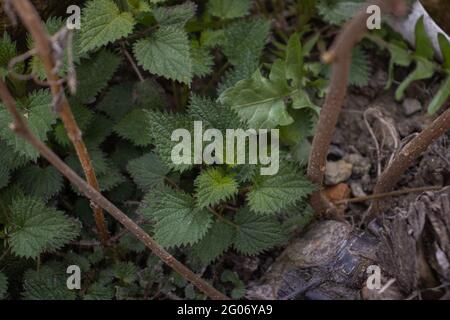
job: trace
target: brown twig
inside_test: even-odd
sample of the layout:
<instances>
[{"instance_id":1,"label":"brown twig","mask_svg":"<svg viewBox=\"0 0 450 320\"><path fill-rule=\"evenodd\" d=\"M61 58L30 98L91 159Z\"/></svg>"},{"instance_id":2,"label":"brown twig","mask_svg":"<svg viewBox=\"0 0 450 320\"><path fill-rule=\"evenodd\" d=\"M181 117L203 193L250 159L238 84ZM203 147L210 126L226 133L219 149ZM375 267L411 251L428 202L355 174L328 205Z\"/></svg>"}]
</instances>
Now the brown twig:
<instances>
[{"instance_id":1,"label":"brown twig","mask_svg":"<svg viewBox=\"0 0 450 320\"><path fill-rule=\"evenodd\" d=\"M367 12L367 5L374 4L379 6L382 12L400 15L406 13L406 6L403 0L375 0L369 2L353 19L346 23L330 50L323 57L324 62L329 63L333 63L329 90L320 114L319 120L316 129L309 160L307 173L310 180L314 183L319 186L319 190L312 194L310 201L317 215L328 216L336 216L336 209L332 203L327 200L322 191L322 187L326 163L326 159L331 141L346 94L353 47L360 41L366 31L366 22L369 16Z\"/></svg>"},{"instance_id":2,"label":"brown twig","mask_svg":"<svg viewBox=\"0 0 450 320\"><path fill-rule=\"evenodd\" d=\"M55 105L55 109L58 111L61 118L67 131L68 136L73 144L85 174L87 181L95 190L99 191L99 184L86 146L82 138L82 134L76 122L67 99L64 94L64 88L61 83L60 78L55 70L56 62L54 58L51 39L47 33L41 20L37 12L29 0L14 0L12 3L18 15L33 38L37 52L44 66L48 82L49 82ZM109 238L107 227L104 217L103 211L99 206L92 205L97 229L102 243L106 245Z\"/></svg>"},{"instance_id":3,"label":"brown twig","mask_svg":"<svg viewBox=\"0 0 450 320\"><path fill-rule=\"evenodd\" d=\"M4 103L7 109L11 113L14 122L10 126L13 131L28 142L51 164L59 171L90 200L101 208L105 210L135 236L139 240L143 243L156 255L164 262L186 279L193 283L198 289L212 299L225 300L229 298L217 290L204 280L199 277L171 255L141 228L92 186L85 181L74 171L66 164L51 150L31 132L18 110L15 102L4 82L0 78L0 96Z\"/></svg>"},{"instance_id":4,"label":"brown twig","mask_svg":"<svg viewBox=\"0 0 450 320\"><path fill-rule=\"evenodd\" d=\"M441 136L450 130L450 108L449 108L433 121L433 123L423 130L404 147L398 153L379 178L373 192L374 195L376 195L388 192L392 190L400 179L403 174L428 147ZM374 201L368 215L369 219L374 217L379 212L379 201Z\"/></svg>"},{"instance_id":5,"label":"brown twig","mask_svg":"<svg viewBox=\"0 0 450 320\"><path fill-rule=\"evenodd\" d=\"M440 190L444 187L440 186L427 186L429 187L407 188L409 189L398 190L391 192L375 194L367 196L352 198L339 200L333 202L334 205L338 205L352 203L357 203L364 202L372 200L382 199L390 197L395 197L407 194L414 193L419 193L423 192Z\"/></svg>"},{"instance_id":6,"label":"brown twig","mask_svg":"<svg viewBox=\"0 0 450 320\"><path fill-rule=\"evenodd\" d=\"M134 70L140 81L140 82L144 82L145 80L145 79L141 73L133 58L123 45L122 50L122 51Z\"/></svg>"}]
</instances>

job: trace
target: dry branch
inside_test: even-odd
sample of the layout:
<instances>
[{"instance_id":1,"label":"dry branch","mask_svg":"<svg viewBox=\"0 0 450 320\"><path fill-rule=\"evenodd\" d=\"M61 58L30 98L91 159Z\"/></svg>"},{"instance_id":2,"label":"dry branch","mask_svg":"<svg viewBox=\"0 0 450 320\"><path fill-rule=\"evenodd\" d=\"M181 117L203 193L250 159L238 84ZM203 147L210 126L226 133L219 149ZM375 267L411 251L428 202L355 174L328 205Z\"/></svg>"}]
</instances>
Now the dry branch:
<instances>
[{"instance_id":1,"label":"dry branch","mask_svg":"<svg viewBox=\"0 0 450 320\"><path fill-rule=\"evenodd\" d=\"M448 108L430 125L421 132L404 147L395 157L379 178L372 194L376 195L388 192L392 190L400 179L403 174L426 149L441 136L450 130L450 108ZM372 205L371 209L369 213L369 218L377 214L379 210L379 202L375 201Z\"/></svg>"},{"instance_id":2,"label":"dry branch","mask_svg":"<svg viewBox=\"0 0 450 320\"><path fill-rule=\"evenodd\" d=\"M360 41L366 31L366 23L369 16L367 13L367 7L373 4L378 5L383 13L392 13L399 16L406 13L406 5L404 0L378 0L370 2L351 20L345 25L335 41L329 52L324 55L323 60L328 63L333 62L329 91L322 107L313 142L309 160L307 173L312 182L319 186L319 190L314 193L309 200L317 215L336 217L336 211L334 205L328 201L322 191L322 187L326 165L326 159L331 141L346 94L353 47Z\"/></svg>"},{"instance_id":3,"label":"dry branch","mask_svg":"<svg viewBox=\"0 0 450 320\"><path fill-rule=\"evenodd\" d=\"M0 96L9 112L12 114L14 121L11 125L11 129L28 142L51 164L59 171L89 199L94 203L105 210L151 250L156 255L164 262L186 279L191 282L202 292L212 299L221 300L227 300L228 298L194 273L171 255L141 228L126 215L107 199L98 191L80 177L51 150L30 131L18 110L15 102L4 82L0 78Z\"/></svg>"},{"instance_id":4,"label":"dry branch","mask_svg":"<svg viewBox=\"0 0 450 320\"><path fill-rule=\"evenodd\" d=\"M51 38L47 33L41 20L37 12L29 0L15 0L11 2L26 28L34 39L35 46L38 55L42 61L44 66L48 82L50 86L56 108L63 122L68 134L69 138L73 144L85 174L87 181L95 190L99 191L99 184L86 146L82 138L82 134L74 117L67 99L64 94L64 88L60 78L55 70L56 62L54 58ZM109 237L107 228L102 208L92 204L92 208L94 212L94 216L98 233L103 244L106 245Z\"/></svg>"}]
</instances>

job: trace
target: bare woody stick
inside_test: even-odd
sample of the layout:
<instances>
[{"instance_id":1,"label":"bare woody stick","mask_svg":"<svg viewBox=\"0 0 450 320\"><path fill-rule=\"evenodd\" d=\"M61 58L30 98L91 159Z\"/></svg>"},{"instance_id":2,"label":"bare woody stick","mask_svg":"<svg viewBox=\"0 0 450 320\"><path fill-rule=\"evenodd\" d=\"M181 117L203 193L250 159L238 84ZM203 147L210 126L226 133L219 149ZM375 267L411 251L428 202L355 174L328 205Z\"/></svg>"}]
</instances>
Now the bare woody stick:
<instances>
[{"instance_id":1,"label":"bare woody stick","mask_svg":"<svg viewBox=\"0 0 450 320\"><path fill-rule=\"evenodd\" d=\"M346 94L353 47L360 41L366 31L367 20L369 16L367 9L369 5L378 5L383 13L392 13L396 15L401 15L406 13L406 5L403 0L375 0L370 2L356 16L345 25L335 41L330 51L323 55L323 60L327 63L333 63L329 90L325 101L322 107L313 142L309 160L307 173L310 180L321 188L322 187L326 163L326 159L331 141ZM321 189L320 189L310 196L310 202L317 215L322 216L336 217L336 213L334 205L327 200Z\"/></svg>"},{"instance_id":2,"label":"bare woody stick","mask_svg":"<svg viewBox=\"0 0 450 320\"><path fill-rule=\"evenodd\" d=\"M425 150L435 141L441 136L450 130L450 108L435 119L433 123L422 131L412 140L396 155L391 163L384 171L379 178L373 192L374 196L391 191L393 189L404 173ZM379 212L379 201L374 201L369 212L368 219L372 218Z\"/></svg>"},{"instance_id":3,"label":"bare woody stick","mask_svg":"<svg viewBox=\"0 0 450 320\"><path fill-rule=\"evenodd\" d=\"M57 109L67 131L69 138L73 144L85 174L87 181L95 190L99 191L99 184L86 146L82 138L82 134L77 124L72 112L69 104L64 94L64 89L61 83L61 79L54 70L56 63L54 59L51 40L45 29L41 20L37 12L29 0L13 0L12 4L23 23L34 39L36 50L43 63L54 101L58 104ZM102 244L106 245L109 237L107 228L102 209L93 203L92 207L97 228Z\"/></svg>"},{"instance_id":4,"label":"bare woody stick","mask_svg":"<svg viewBox=\"0 0 450 320\"><path fill-rule=\"evenodd\" d=\"M114 205L92 186L86 182L80 177L51 150L30 131L18 110L15 102L4 82L0 78L0 96L9 112L12 114L14 122L11 125L11 129L27 141L48 161L58 170L90 200L109 213L138 239L143 243L156 255L164 262L186 279L191 282L202 292L206 294L209 298L217 300L227 300L229 298L214 288L204 280L199 277L161 247L158 243Z\"/></svg>"}]
</instances>

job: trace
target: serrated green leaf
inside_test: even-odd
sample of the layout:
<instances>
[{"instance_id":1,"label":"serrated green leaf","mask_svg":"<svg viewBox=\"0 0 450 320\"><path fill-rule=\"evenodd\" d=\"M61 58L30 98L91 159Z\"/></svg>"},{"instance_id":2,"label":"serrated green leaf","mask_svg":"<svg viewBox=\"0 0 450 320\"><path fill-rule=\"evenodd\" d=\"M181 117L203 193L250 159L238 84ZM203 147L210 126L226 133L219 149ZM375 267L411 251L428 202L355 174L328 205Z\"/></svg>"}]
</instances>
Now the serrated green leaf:
<instances>
[{"instance_id":1,"label":"serrated green leaf","mask_svg":"<svg viewBox=\"0 0 450 320\"><path fill-rule=\"evenodd\" d=\"M11 216L9 236L8 242L12 251L15 255L20 257L35 258L44 252L52 252L59 249L79 235L79 224L67 217L61 212L46 206L42 201L34 198L25 197L20 199L15 200L11 206Z\"/></svg>"},{"instance_id":2,"label":"serrated green leaf","mask_svg":"<svg viewBox=\"0 0 450 320\"><path fill-rule=\"evenodd\" d=\"M139 108L133 110L124 117L114 128L114 130L120 137L130 141L136 146L143 147L147 146L151 144L150 132L152 129L148 124L145 114L144 110Z\"/></svg>"},{"instance_id":3,"label":"serrated green leaf","mask_svg":"<svg viewBox=\"0 0 450 320\"><path fill-rule=\"evenodd\" d=\"M203 264L207 265L210 263L223 253L232 245L236 232L236 228L227 223L218 220L214 222L211 228L202 240L192 247L192 252L194 256L198 257Z\"/></svg>"},{"instance_id":4,"label":"serrated green leaf","mask_svg":"<svg viewBox=\"0 0 450 320\"><path fill-rule=\"evenodd\" d=\"M52 124L56 121L55 115L52 111L52 98L47 89L34 92L27 98L25 102L20 104L20 110L24 116L29 128L38 139L42 141L47 141L47 133L51 128ZM38 151L25 140L10 130L9 125L13 122L11 116L4 106L1 104L0 111L0 137L4 139L17 153L31 160L36 160L39 156Z\"/></svg>"},{"instance_id":5,"label":"serrated green leaf","mask_svg":"<svg viewBox=\"0 0 450 320\"><path fill-rule=\"evenodd\" d=\"M182 4L170 7L158 7L153 10L154 17L160 26L172 26L178 28L183 28L188 21L194 17L197 9L197 5L191 1L187 1Z\"/></svg>"},{"instance_id":6,"label":"serrated green leaf","mask_svg":"<svg viewBox=\"0 0 450 320\"><path fill-rule=\"evenodd\" d=\"M159 110L166 110L168 105L167 97L166 97L164 89L160 84L153 79L150 78L139 82L135 84L134 92L136 106L146 109Z\"/></svg>"},{"instance_id":7,"label":"serrated green leaf","mask_svg":"<svg viewBox=\"0 0 450 320\"><path fill-rule=\"evenodd\" d=\"M256 129L263 128L270 129L291 124L294 121L287 111L287 107L284 99L295 92L288 86L286 81L279 79L274 80L263 77L259 70L249 79L243 80L239 82L233 87L228 89L221 94L219 101L225 105L229 106L236 111L242 120L248 122L249 126Z\"/></svg>"},{"instance_id":8,"label":"serrated green leaf","mask_svg":"<svg viewBox=\"0 0 450 320\"><path fill-rule=\"evenodd\" d=\"M151 218L155 221L154 234L156 241L166 247L172 247L186 245L192 245L196 243L205 236L211 225L212 221L212 215L207 211L196 208L194 200L191 196L181 191L176 191L167 187L160 187L151 192L146 198L144 202L147 206L140 211L146 217Z\"/></svg>"},{"instance_id":9,"label":"serrated green leaf","mask_svg":"<svg viewBox=\"0 0 450 320\"><path fill-rule=\"evenodd\" d=\"M354 48L352 54L352 60L350 69L349 80L350 85L354 85L359 87L363 87L368 85L370 77L370 67L368 59L365 53L359 45L358 47Z\"/></svg>"},{"instance_id":10,"label":"serrated green leaf","mask_svg":"<svg viewBox=\"0 0 450 320\"><path fill-rule=\"evenodd\" d=\"M428 113L431 115L435 114L444 104L447 100L450 95L450 73L446 78L438 91L435 95L433 99L430 103L428 110Z\"/></svg>"},{"instance_id":11,"label":"serrated green leaf","mask_svg":"<svg viewBox=\"0 0 450 320\"><path fill-rule=\"evenodd\" d=\"M83 11L82 15L81 42L81 48L82 52L87 52L129 35L133 30L135 23L133 16L128 12L121 12L113 0L90 0L87 4Z\"/></svg>"},{"instance_id":12,"label":"serrated green leaf","mask_svg":"<svg viewBox=\"0 0 450 320\"><path fill-rule=\"evenodd\" d=\"M247 196L247 200L252 211L261 214L272 214L277 213L287 206L295 203L303 199L311 193L314 189L313 185L304 177L297 172L294 168L289 165L282 166L277 174L272 176L259 176L255 179L254 184Z\"/></svg>"},{"instance_id":13,"label":"serrated green leaf","mask_svg":"<svg viewBox=\"0 0 450 320\"><path fill-rule=\"evenodd\" d=\"M8 67L10 60L14 58L17 54L16 43L12 41L12 40L8 33L5 31L2 38L0 38L0 78L4 79L7 75L9 71L8 72ZM15 71L20 73L23 69L23 62L16 65Z\"/></svg>"},{"instance_id":14,"label":"serrated green leaf","mask_svg":"<svg viewBox=\"0 0 450 320\"><path fill-rule=\"evenodd\" d=\"M246 56L241 59L243 59L243 63L239 65L235 66L230 70L228 70L222 78L219 85L217 92L219 96L226 90L232 87L242 80L250 78L255 72L259 66L259 60L255 59L249 51Z\"/></svg>"},{"instance_id":15,"label":"serrated green leaf","mask_svg":"<svg viewBox=\"0 0 450 320\"><path fill-rule=\"evenodd\" d=\"M126 262L120 262L112 266L112 272L114 276L114 277L126 284L130 284L136 281L137 277L138 267L131 262L130 261Z\"/></svg>"},{"instance_id":16,"label":"serrated green leaf","mask_svg":"<svg viewBox=\"0 0 450 320\"><path fill-rule=\"evenodd\" d=\"M32 165L21 170L16 180L23 189L27 195L41 199L46 202L49 199L61 191L63 184L63 178L59 171L52 166L42 168L37 165Z\"/></svg>"},{"instance_id":17,"label":"serrated green leaf","mask_svg":"<svg viewBox=\"0 0 450 320\"><path fill-rule=\"evenodd\" d=\"M251 255L256 255L282 244L286 241L286 237L282 234L282 227L275 216L263 216L254 214L247 208L241 208L235 216L235 223L239 226L233 245L240 253Z\"/></svg>"},{"instance_id":18,"label":"serrated green leaf","mask_svg":"<svg viewBox=\"0 0 450 320\"><path fill-rule=\"evenodd\" d=\"M324 19L326 21L332 24L338 25L347 20L353 17L362 7L364 0L344 1L340 1L318 0L316 5L319 13Z\"/></svg>"},{"instance_id":19,"label":"serrated green leaf","mask_svg":"<svg viewBox=\"0 0 450 320\"><path fill-rule=\"evenodd\" d=\"M151 133L152 142L155 146L158 154L162 161L170 168L177 171L182 172L191 168L193 164L185 164L175 165L172 160L171 156L173 147L179 143L171 140L171 138L173 131L180 128L184 128L192 132L193 123L189 117L178 114L172 114L156 111L147 111L147 118L149 122L148 124L151 129Z\"/></svg>"},{"instance_id":20,"label":"serrated green leaf","mask_svg":"<svg viewBox=\"0 0 450 320\"><path fill-rule=\"evenodd\" d=\"M24 276L23 288L24 290L22 295L25 300L75 300L76 296L74 291L68 289L66 284L67 276L64 272L61 267L57 267L48 265L44 265L37 271L29 269Z\"/></svg>"},{"instance_id":21,"label":"serrated green leaf","mask_svg":"<svg viewBox=\"0 0 450 320\"><path fill-rule=\"evenodd\" d=\"M214 16L224 19L230 19L242 17L248 14L252 4L252 0L209 0L207 7L209 13Z\"/></svg>"},{"instance_id":22,"label":"serrated green leaf","mask_svg":"<svg viewBox=\"0 0 450 320\"><path fill-rule=\"evenodd\" d=\"M8 280L5 274L1 272L0 273L0 300L5 299L7 294L8 286Z\"/></svg>"},{"instance_id":23,"label":"serrated green leaf","mask_svg":"<svg viewBox=\"0 0 450 320\"><path fill-rule=\"evenodd\" d=\"M154 74L178 81L182 83L190 84L192 79L192 62L190 57L188 36L185 31L170 27L162 27L146 39L141 39L134 44L133 51L139 65Z\"/></svg>"},{"instance_id":24,"label":"serrated green leaf","mask_svg":"<svg viewBox=\"0 0 450 320\"><path fill-rule=\"evenodd\" d=\"M96 97L99 92L105 88L119 66L121 62L121 58L115 54L105 49L99 52L92 58L88 60L84 60L81 65L77 69L78 84L76 97L83 103L90 103Z\"/></svg>"},{"instance_id":25,"label":"serrated green leaf","mask_svg":"<svg viewBox=\"0 0 450 320\"><path fill-rule=\"evenodd\" d=\"M169 170L154 153L148 153L137 159L130 161L127 167L127 169L134 181L138 186L142 190L146 191L151 189L158 185L163 183L165 177L169 172Z\"/></svg>"},{"instance_id":26,"label":"serrated green leaf","mask_svg":"<svg viewBox=\"0 0 450 320\"><path fill-rule=\"evenodd\" d=\"M204 77L212 73L214 64L214 60L208 48L204 47L200 47L197 42L193 42L191 46L192 67L193 77Z\"/></svg>"},{"instance_id":27,"label":"serrated green leaf","mask_svg":"<svg viewBox=\"0 0 450 320\"><path fill-rule=\"evenodd\" d=\"M96 109L102 111L108 115L112 119L117 122L124 117L127 113L131 111L134 106L133 96L133 92L134 84L130 82L127 82L115 85L110 87L101 101L96 105Z\"/></svg>"},{"instance_id":28,"label":"serrated green leaf","mask_svg":"<svg viewBox=\"0 0 450 320\"><path fill-rule=\"evenodd\" d=\"M113 122L105 116L98 114L96 114L93 119L91 123L88 127L84 132L84 140L88 146L98 147L102 143L104 142L107 137L111 134L114 126Z\"/></svg>"},{"instance_id":29,"label":"serrated green leaf","mask_svg":"<svg viewBox=\"0 0 450 320\"><path fill-rule=\"evenodd\" d=\"M88 288L87 293L83 298L85 300L112 300L114 297L114 293L115 291L113 286L104 284L97 282L95 282Z\"/></svg>"},{"instance_id":30,"label":"serrated green leaf","mask_svg":"<svg viewBox=\"0 0 450 320\"><path fill-rule=\"evenodd\" d=\"M237 20L225 28L221 45L223 53L227 56L229 62L235 66L240 66L248 60L249 56L258 64L263 50L269 35L270 27L271 25L269 21L259 18L258 19L244 20Z\"/></svg>"},{"instance_id":31,"label":"serrated green leaf","mask_svg":"<svg viewBox=\"0 0 450 320\"><path fill-rule=\"evenodd\" d=\"M223 170L214 168L203 171L196 179L195 183L197 195L197 205L202 208L213 206L223 201L226 201L238 193L238 185L232 176L226 174Z\"/></svg>"}]
</instances>

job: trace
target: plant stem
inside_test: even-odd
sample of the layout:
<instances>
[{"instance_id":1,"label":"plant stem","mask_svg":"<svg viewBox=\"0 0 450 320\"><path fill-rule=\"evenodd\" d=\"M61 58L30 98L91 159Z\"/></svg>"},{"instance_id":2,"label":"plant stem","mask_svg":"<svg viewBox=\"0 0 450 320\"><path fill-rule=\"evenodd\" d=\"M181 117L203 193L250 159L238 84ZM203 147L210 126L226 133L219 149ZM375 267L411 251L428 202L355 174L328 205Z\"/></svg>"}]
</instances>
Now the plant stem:
<instances>
[{"instance_id":1,"label":"plant stem","mask_svg":"<svg viewBox=\"0 0 450 320\"><path fill-rule=\"evenodd\" d=\"M212 299L225 300L230 299L209 284L172 256L141 228L124 213L119 209L92 186L85 181L56 155L47 145L40 140L31 132L26 123L18 111L15 101L3 81L0 78L0 96L4 103L7 109L11 113L14 122L9 126L13 131L28 142L51 164L60 172L89 199L94 203L108 212L114 218L133 234L137 239L143 243L156 255L164 262L186 279L193 283L198 289Z\"/></svg>"},{"instance_id":2,"label":"plant stem","mask_svg":"<svg viewBox=\"0 0 450 320\"><path fill-rule=\"evenodd\" d=\"M334 43L330 51L323 55L324 62L328 63L333 62L329 91L322 107L319 119L313 141L308 166L307 175L312 182L319 186L319 190L313 193L310 198L311 204L318 216L335 216L336 212L335 206L325 198L322 192L322 187L324 175L326 168L326 159L331 141L346 94L353 47L360 41L366 31L366 22L369 16L367 12L368 3L353 19L346 23ZM379 6L384 13L392 12L398 14L404 13L406 7L403 0L377 0L370 3Z\"/></svg>"},{"instance_id":3,"label":"plant stem","mask_svg":"<svg viewBox=\"0 0 450 320\"><path fill-rule=\"evenodd\" d=\"M61 83L60 78L54 70L56 63L54 59L51 39L47 33L41 20L37 12L29 0L16 0L12 2L18 15L33 38L36 48L38 54L43 63L54 101L60 101L60 106L56 107L67 131L68 136L74 146L88 182L95 190L99 191L99 184L86 146L82 138L82 134L74 117L67 99L64 94L64 89ZM106 246L109 238L107 227L102 209L98 206L92 205L96 226L102 243Z\"/></svg>"}]
</instances>

